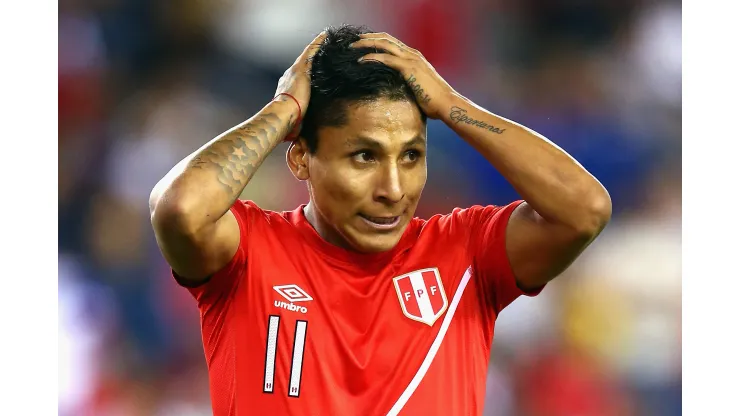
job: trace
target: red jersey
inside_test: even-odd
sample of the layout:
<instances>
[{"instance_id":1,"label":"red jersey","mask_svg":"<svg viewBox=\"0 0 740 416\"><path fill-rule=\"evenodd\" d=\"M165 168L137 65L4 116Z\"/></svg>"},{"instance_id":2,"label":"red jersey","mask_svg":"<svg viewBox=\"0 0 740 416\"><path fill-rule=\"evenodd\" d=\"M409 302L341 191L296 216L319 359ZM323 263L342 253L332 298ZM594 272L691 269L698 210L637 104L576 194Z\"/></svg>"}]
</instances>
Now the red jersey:
<instances>
[{"instance_id":1,"label":"red jersey","mask_svg":"<svg viewBox=\"0 0 740 416\"><path fill-rule=\"evenodd\" d=\"M202 337L209 373L212 406L215 416L276 415L475 415L483 412L487 369L497 313L523 293L517 286L505 251L505 235L508 219L520 200L504 207L491 206L456 209L450 214L412 220L395 248L385 253L363 254L345 250L324 241L304 217L303 208L281 213L263 210L251 202L237 201L231 209L241 229L241 243L232 261L203 285L188 289L196 299L201 314Z\"/></svg>"}]
</instances>

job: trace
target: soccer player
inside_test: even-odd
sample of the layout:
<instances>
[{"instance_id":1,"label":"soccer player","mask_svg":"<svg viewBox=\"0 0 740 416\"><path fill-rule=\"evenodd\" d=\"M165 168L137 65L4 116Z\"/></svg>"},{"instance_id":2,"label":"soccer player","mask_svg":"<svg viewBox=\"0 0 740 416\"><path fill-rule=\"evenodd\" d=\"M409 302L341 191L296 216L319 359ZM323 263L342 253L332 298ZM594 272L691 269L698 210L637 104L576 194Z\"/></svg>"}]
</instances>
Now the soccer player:
<instances>
[{"instance_id":1,"label":"soccer player","mask_svg":"<svg viewBox=\"0 0 740 416\"><path fill-rule=\"evenodd\" d=\"M533 296L568 266L602 230L612 215L610 197L602 185L569 155L537 133L475 105L446 83L420 53L386 33L369 33L351 25L326 30L312 41L279 81L276 97L253 117L218 136L181 162L155 187L150 200L151 217L158 244L177 281L192 293L200 310L204 350L209 371L212 404L215 415L471 415L482 413L489 354L497 315L521 294ZM495 166L524 199L505 206L474 206L424 220L413 217L426 180L426 118L440 119ZM285 160L296 179L307 182L310 201L290 212L272 212L238 198L256 170L275 146L286 138L291 141Z\"/></svg>"}]
</instances>

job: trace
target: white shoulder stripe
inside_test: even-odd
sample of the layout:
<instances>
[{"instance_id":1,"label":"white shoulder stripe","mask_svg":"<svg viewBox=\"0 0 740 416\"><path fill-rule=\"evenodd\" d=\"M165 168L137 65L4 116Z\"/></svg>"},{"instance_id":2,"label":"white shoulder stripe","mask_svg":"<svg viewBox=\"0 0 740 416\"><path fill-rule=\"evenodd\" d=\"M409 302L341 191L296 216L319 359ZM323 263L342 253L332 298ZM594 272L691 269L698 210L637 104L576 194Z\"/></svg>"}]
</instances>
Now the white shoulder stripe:
<instances>
[{"instance_id":1,"label":"white shoulder stripe","mask_svg":"<svg viewBox=\"0 0 740 416\"><path fill-rule=\"evenodd\" d=\"M405 390L387 414L389 416L396 416L406 404L424 377L437 353L456 311L462 295L470 279L472 270L469 267L464 274L451 302L440 329L425 358L417 372Z\"/></svg>"}]
</instances>

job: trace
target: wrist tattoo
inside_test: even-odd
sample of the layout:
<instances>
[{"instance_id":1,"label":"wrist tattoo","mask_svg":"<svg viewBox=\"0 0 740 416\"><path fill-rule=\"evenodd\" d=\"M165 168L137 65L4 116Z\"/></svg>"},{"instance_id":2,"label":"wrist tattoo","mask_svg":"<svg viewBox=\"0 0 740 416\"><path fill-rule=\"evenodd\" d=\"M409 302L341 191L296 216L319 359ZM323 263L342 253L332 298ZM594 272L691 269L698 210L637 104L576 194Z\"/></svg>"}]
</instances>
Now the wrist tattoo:
<instances>
[{"instance_id":1,"label":"wrist tattoo","mask_svg":"<svg viewBox=\"0 0 740 416\"><path fill-rule=\"evenodd\" d=\"M463 123L472 125L489 131L498 134L504 133L506 129L493 126L482 121L473 119L467 115L467 110L456 106L452 106L450 113L450 119L456 124Z\"/></svg>"},{"instance_id":2,"label":"wrist tattoo","mask_svg":"<svg viewBox=\"0 0 740 416\"><path fill-rule=\"evenodd\" d=\"M427 94L425 92L422 87L418 83L418 81L412 73L407 80L406 80L408 84L413 92L417 100L421 104L425 104L431 102L431 97Z\"/></svg>"}]
</instances>

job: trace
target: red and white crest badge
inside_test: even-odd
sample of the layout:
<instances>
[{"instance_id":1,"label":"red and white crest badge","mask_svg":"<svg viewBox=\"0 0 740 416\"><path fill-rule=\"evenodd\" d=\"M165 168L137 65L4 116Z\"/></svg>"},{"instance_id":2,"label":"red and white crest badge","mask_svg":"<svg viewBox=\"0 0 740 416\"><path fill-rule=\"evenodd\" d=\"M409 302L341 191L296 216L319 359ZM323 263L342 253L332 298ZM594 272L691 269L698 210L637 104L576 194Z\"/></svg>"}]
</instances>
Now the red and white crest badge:
<instances>
[{"instance_id":1,"label":"red and white crest badge","mask_svg":"<svg viewBox=\"0 0 740 416\"><path fill-rule=\"evenodd\" d=\"M409 318L426 324L432 326L437 319L442 315L447 308L448 302L439 272L437 268L429 268L416 271L400 276L394 278L393 281L404 315Z\"/></svg>"}]
</instances>

